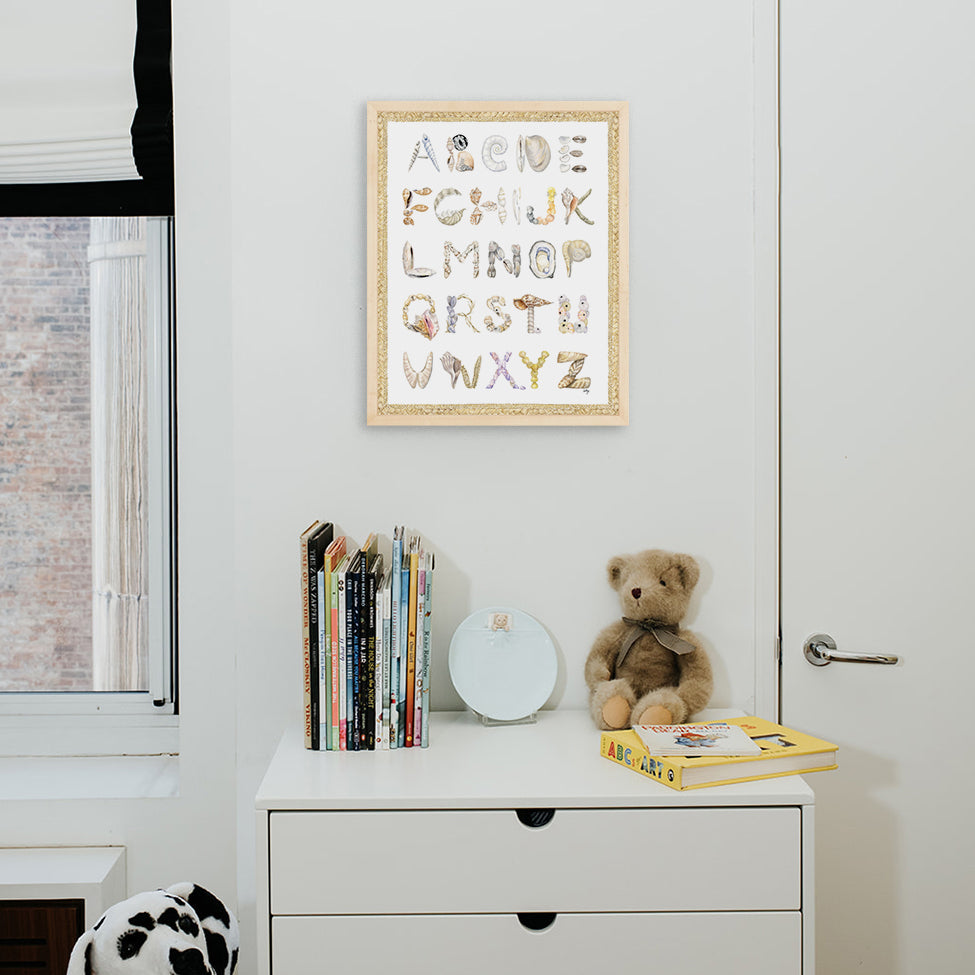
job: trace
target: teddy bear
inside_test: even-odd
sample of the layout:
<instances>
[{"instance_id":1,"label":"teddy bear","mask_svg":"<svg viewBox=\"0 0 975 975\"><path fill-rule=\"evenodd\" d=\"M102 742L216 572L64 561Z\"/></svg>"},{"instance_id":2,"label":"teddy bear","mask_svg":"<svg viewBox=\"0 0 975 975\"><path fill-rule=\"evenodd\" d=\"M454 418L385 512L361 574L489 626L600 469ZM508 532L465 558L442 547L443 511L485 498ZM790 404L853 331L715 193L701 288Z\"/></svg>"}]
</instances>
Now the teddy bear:
<instances>
[{"instance_id":1,"label":"teddy bear","mask_svg":"<svg viewBox=\"0 0 975 975\"><path fill-rule=\"evenodd\" d=\"M239 946L239 929L237 919L217 897L201 886L191 883L180 883L168 888L138 894L109 908L94 926L79 938L72 949L66 975L233 975L237 965Z\"/></svg>"},{"instance_id":2,"label":"teddy bear","mask_svg":"<svg viewBox=\"0 0 975 975\"><path fill-rule=\"evenodd\" d=\"M714 680L708 655L692 632L679 628L700 575L698 563L689 555L656 549L611 558L607 565L609 583L619 594L623 617L599 632L585 663L585 679L590 692L590 709L594 722L603 730L615 730L637 724L680 724L709 703Z\"/></svg>"}]
</instances>

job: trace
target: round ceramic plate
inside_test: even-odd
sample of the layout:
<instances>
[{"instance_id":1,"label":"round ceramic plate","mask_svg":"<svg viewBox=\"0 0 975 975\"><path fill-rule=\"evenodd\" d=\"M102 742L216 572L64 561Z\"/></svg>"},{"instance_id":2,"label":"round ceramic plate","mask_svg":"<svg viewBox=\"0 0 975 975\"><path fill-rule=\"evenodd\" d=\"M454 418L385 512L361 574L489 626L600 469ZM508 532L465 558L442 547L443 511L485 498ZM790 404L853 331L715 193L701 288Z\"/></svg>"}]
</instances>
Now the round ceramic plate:
<instances>
[{"instance_id":1,"label":"round ceramic plate","mask_svg":"<svg viewBox=\"0 0 975 975\"><path fill-rule=\"evenodd\" d=\"M558 670L557 653L551 638L539 622L527 613L505 607L487 607L472 614L459 625L451 640L448 659L449 672L455 688L467 706L480 715L499 721L511 721L523 719L542 707L554 689ZM492 629L492 618L499 612L510 617L510 630Z\"/></svg>"}]
</instances>

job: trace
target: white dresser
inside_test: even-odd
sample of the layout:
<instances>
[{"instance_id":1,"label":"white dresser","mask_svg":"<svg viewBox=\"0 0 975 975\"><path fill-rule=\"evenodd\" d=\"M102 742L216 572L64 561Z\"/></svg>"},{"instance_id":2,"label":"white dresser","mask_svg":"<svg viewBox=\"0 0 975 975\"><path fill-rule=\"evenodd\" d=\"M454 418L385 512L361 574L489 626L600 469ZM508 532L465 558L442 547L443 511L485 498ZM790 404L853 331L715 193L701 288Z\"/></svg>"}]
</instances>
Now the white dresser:
<instances>
[{"instance_id":1,"label":"white dresser","mask_svg":"<svg viewBox=\"0 0 975 975\"><path fill-rule=\"evenodd\" d=\"M799 775L679 793L600 757L598 732L582 711L548 711L533 725L483 728L469 712L434 713L429 748L375 753L323 753L304 750L298 728L283 738L257 795L259 972L263 975L323 975L328 972L369 973L386 968L402 975L463 971L467 975L525 975L548 971L575 973L646 965L650 970L719 971L724 975L813 975L813 793Z\"/></svg>"}]
</instances>

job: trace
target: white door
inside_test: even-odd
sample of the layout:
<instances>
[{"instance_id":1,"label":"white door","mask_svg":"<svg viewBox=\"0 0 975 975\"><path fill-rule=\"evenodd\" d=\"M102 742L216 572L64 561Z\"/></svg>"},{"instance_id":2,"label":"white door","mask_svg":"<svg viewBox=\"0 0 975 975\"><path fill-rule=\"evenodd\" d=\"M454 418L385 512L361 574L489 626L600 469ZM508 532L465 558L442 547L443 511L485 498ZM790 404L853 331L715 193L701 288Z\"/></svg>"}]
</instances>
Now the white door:
<instances>
[{"instance_id":1,"label":"white door","mask_svg":"<svg viewBox=\"0 0 975 975\"><path fill-rule=\"evenodd\" d=\"M975 605L975 60L975 6L968 2L821 2L781 5L782 271L782 720L840 743L840 769L809 777L817 797L817 971L823 975L954 975L975 970L975 854L972 702L975 698L972 610ZM898 654L897 666L837 662L815 668L802 657L808 635L830 633L841 651Z\"/></svg>"}]
</instances>

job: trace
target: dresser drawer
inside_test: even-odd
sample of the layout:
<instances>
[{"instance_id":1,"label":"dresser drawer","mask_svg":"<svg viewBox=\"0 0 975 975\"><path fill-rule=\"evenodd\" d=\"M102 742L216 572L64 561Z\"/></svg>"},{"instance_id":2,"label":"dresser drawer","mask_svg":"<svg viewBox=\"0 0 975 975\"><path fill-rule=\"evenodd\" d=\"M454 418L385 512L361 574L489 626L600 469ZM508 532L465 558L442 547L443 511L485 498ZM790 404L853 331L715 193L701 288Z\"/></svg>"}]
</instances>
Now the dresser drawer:
<instances>
[{"instance_id":1,"label":"dresser drawer","mask_svg":"<svg viewBox=\"0 0 975 975\"><path fill-rule=\"evenodd\" d=\"M733 911L788 911L800 909L800 809L788 806L760 808L604 809L559 809L549 823L537 828L526 827L512 810L435 811L285 812L270 814L270 911L271 915L532 912Z\"/></svg>"},{"instance_id":2,"label":"dresser drawer","mask_svg":"<svg viewBox=\"0 0 975 975\"><path fill-rule=\"evenodd\" d=\"M801 975L801 916L797 913L771 912L763 913L559 914L545 930L532 930L522 925L517 915L445 915L354 917L276 917L272 923L271 975L319 975L327 971L371 973L391 966L400 975L461 971L468 975L534 975L549 971L712 971L730 975Z\"/></svg>"}]
</instances>

